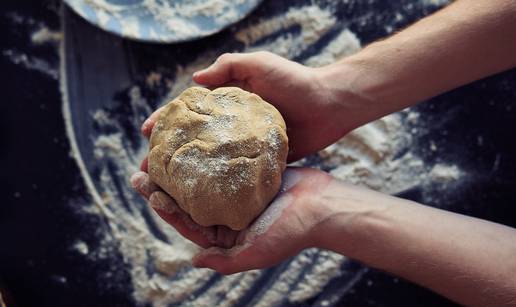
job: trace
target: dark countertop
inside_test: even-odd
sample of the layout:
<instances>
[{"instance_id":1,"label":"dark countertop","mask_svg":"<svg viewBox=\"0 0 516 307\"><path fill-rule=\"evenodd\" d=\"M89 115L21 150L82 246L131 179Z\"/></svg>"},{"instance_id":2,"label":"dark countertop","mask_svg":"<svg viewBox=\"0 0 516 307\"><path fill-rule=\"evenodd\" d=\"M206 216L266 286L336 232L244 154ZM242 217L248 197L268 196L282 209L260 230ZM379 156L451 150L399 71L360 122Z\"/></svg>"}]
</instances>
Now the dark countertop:
<instances>
[{"instance_id":1,"label":"dark countertop","mask_svg":"<svg viewBox=\"0 0 516 307\"><path fill-rule=\"evenodd\" d=\"M30 41L30 34L42 23L53 29L60 29L59 1L3 1L0 16L0 72L4 97L0 114L2 150L0 154L4 171L1 181L3 200L0 210L0 289L9 294L14 306L127 306L135 305L130 296L129 277L120 256L113 252L110 258L100 259L93 263L73 255L67 247L79 236L91 246L97 244L99 231L108 227L102 219L78 214L71 202L87 206L90 200L75 162L70 156L70 148L63 123L61 98L57 76L59 59L54 45L34 46ZM450 189L427 204L516 227L516 143L513 138L516 127L516 70L512 70L452 91L417 106L425 128L417 133L417 142L421 157L428 161L459 161L461 169L468 169L468 180L458 189ZM372 269L344 296L341 304L349 306L446 306L452 303L418 286ZM381 24L390 14L378 14L371 23L360 26L351 24L350 28L359 36L364 44L386 35ZM342 12L343 18L373 8L379 12L388 11L394 7L411 1L378 1L363 5L361 1L350 1L349 10ZM27 61L13 59L8 50L45 60L49 69L27 69ZM123 41L124 46L132 56L152 54L152 45ZM287 5L286 1L266 1L255 14L265 14L268 10ZM148 63L141 63L141 58L135 58L134 78L150 69ZM398 27L403 27L427 12L418 12L416 7ZM182 45L198 48L214 37ZM114 275L103 275L104 267L119 267ZM427 150L430 140L437 142L437 151ZM416 191L407 197L419 199L423 196ZM227 34L223 32L215 36L222 37Z\"/></svg>"}]
</instances>

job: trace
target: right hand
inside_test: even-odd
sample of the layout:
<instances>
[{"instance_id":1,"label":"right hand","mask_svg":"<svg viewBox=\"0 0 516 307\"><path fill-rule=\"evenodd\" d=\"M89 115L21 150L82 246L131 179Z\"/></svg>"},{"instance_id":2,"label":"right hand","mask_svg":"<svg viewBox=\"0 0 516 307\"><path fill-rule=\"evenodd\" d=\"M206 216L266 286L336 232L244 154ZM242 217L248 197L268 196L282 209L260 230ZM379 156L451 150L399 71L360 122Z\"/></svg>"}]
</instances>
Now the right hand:
<instances>
[{"instance_id":1,"label":"right hand","mask_svg":"<svg viewBox=\"0 0 516 307\"><path fill-rule=\"evenodd\" d=\"M255 53L241 54L237 53L221 55L212 65L203 70L196 72L193 76L193 80L198 83L209 87L230 86L236 86L259 95L278 109L285 119L288 129L289 144L290 148L288 160L292 162L326 147L336 141L355 127L353 115L346 112L348 101L344 103L334 98L334 93L327 87L326 82L322 79L321 68L310 68L268 52L253 52Z\"/></svg>"}]
</instances>

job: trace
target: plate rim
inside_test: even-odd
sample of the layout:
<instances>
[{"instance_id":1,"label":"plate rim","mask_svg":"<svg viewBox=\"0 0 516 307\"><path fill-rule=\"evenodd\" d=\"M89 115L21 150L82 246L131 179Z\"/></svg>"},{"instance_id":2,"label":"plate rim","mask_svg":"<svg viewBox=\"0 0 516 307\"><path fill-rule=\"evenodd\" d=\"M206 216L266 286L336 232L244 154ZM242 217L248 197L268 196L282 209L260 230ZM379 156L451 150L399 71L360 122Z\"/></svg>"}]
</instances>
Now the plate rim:
<instances>
[{"instance_id":1,"label":"plate rim","mask_svg":"<svg viewBox=\"0 0 516 307\"><path fill-rule=\"evenodd\" d=\"M139 42L147 43L168 44L189 42L201 39L212 35L218 33L243 20L262 4L264 0L253 0L255 3L251 5L249 9L242 14L239 14L237 18L226 23L222 26L213 30L204 31L199 34L176 39L158 39L150 37L135 36L130 33L125 33L115 28L104 25L99 22L95 22L81 9L77 6L77 2L72 0L64 0L65 5L72 11L90 24L98 28L124 39L127 39ZM89 6L87 3L84 4Z\"/></svg>"}]
</instances>

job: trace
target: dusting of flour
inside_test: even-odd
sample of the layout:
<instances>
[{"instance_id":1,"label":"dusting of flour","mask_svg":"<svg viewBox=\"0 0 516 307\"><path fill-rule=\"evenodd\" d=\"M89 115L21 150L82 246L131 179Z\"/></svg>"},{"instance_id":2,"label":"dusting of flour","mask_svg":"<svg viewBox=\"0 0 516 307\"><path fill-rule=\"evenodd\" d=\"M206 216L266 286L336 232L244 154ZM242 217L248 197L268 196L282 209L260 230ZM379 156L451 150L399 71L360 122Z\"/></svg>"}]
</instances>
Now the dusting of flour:
<instances>
[{"instance_id":1,"label":"dusting of flour","mask_svg":"<svg viewBox=\"0 0 516 307\"><path fill-rule=\"evenodd\" d=\"M432 168L429 175L432 181L440 183L444 183L457 180L461 177L462 173L460 169L455 165L439 164L435 164Z\"/></svg>"}]
</instances>

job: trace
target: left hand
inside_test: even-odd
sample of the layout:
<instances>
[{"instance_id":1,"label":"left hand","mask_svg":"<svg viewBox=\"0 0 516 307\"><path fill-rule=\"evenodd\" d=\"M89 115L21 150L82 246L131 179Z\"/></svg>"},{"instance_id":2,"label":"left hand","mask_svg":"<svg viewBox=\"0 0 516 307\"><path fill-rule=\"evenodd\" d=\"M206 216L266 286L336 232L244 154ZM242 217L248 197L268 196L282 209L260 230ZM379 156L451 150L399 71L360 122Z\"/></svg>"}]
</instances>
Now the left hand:
<instances>
[{"instance_id":1,"label":"left hand","mask_svg":"<svg viewBox=\"0 0 516 307\"><path fill-rule=\"evenodd\" d=\"M143 172L138 172L132 176L131 181L134 188L144 197L149 200L150 205L158 214L162 218L186 238L205 248L194 257L193 266L210 268L224 274L230 274L247 270L269 267L274 265L306 248L314 246L317 242L315 230L324 215L324 210L316 204L314 196L320 194L333 178L327 174L318 170L305 168L290 168L285 171L280 192L273 202L248 228L241 231L236 231L224 226L212 226L206 227L196 224L185 211L180 208L174 200L149 180L149 176Z\"/></svg>"}]
</instances>

